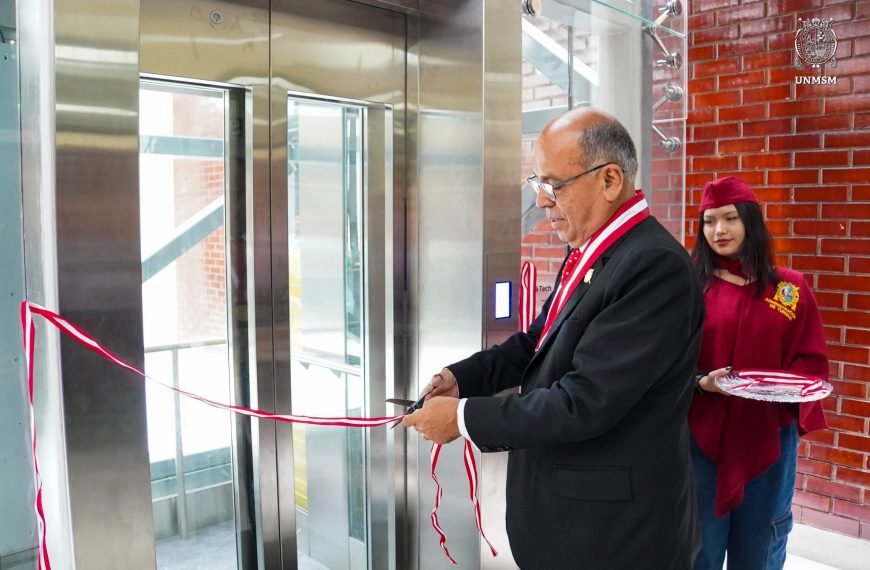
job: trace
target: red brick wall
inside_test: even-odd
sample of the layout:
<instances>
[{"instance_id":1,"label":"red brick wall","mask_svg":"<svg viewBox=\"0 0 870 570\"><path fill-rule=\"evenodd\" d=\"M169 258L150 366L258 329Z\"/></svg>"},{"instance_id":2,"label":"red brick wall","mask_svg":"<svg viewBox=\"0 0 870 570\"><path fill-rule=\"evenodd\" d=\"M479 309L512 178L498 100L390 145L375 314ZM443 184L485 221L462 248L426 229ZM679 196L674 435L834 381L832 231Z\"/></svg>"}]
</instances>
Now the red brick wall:
<instances>
[{"instance_id":1,"label":"red brick wall","mask_svg":"<svg viewBox=\"0 0 870 570\"><path fill-rule=\"evenodd\" d=\"M706 181L728 174L737 174L754 185L775 238L779 263L805 272L822 308L829 343L830 375L836 391L824 403L831 429L809 435L800 445L799 471L793 511L798 522L870 540L870 392L870 128L870 1L826 0L690 0L689 5L689 128L687 150L687 228L690 246L695 240L698 192ZM795 85L794 75L810 75L813 71L794 69L794 40L799 18L834 18L833 29L839 39L836 70L828 66L825 74L837 77L837 85Z\"/></svg>"},{"instance_id":2,"label":"red brick wall","mask_svg":"<svg viewBox=\"0 0 870 570\"><path fill-rule=\"evenodd\" d=\"M183 341L222 339L226 336L226 284L224 227L221 226L186 253L176 263L179 314L179 338ZM177 159L174 163L176 224L182 223L224 194L224 165L222 159ZM224 139L223 99L207 98L181 94L174 97L174 135L181 136Z\"/></svg>"}]
</instances>

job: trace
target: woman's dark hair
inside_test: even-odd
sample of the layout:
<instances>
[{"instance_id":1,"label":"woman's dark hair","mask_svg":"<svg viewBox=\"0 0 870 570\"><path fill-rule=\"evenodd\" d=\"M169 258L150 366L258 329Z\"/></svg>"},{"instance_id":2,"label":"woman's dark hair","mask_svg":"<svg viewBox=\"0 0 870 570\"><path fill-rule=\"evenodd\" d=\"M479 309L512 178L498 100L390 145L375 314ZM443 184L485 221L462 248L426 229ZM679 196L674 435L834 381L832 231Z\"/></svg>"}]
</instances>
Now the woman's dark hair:
<instances>
[{"instance_id":1,"label":"woman's dark hair","mask_svg":"<svg viewBox=\"0 0 870 570\"><path fill-rule=\"evenodd\" d=\"M753 202L739 202L734 205L745 229L745 237L738 255L739 260L744 271L750 278L756 280L758 298L762 295L767 284L781 279L774 266L774 254L772 238L765 224L759 205ZM708 243L703 232L704 225L703 212L699 216L699 227L696 242L692 252L692 258L700 283L705 290L709 284L715 267L716 255Z\"/></svg>"}]
</instances>

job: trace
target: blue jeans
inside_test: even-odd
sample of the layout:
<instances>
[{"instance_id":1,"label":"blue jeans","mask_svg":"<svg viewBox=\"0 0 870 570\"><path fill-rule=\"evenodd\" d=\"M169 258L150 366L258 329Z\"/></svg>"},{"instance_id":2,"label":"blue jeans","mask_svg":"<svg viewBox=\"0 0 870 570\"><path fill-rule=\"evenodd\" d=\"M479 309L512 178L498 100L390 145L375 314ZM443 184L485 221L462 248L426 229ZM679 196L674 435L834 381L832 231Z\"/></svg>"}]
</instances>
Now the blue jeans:
<instances>
[{"instance_id":1,"label":"blue jeans","mask_svg":"<svg viewBox=\"0 0 870 570\"><path fill-rule=\"evenodd\" d=\"M716 464L701 452L693 437L692 452L702 540L702 547L694 566L694 570L722 570L727 549L728 570L782 570L785 561L787 536L793 526L791 508L796 472L798 435L796 424L792 423L780 429L781 458L746 486L743 501L734 509L719 519L715 514Z\"/></svg>"}]
</instances>

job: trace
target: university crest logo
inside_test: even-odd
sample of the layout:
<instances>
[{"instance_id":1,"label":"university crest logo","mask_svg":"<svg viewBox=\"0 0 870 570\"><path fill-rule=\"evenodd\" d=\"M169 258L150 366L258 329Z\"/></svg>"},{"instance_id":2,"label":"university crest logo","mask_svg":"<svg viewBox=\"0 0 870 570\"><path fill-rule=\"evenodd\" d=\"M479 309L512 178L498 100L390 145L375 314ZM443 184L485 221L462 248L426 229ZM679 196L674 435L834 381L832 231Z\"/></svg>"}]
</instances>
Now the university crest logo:
<instances>
[{"instance_id":1,"label":"university crest logo","mask_svg":"<svg viewBox=\"0 0 870 570\"><path fill-rule=\"evenodd\" d=\"M837 45L837 36L832 28L833 18L826 20L818 18L806 19L799 19L801 26L795 34L795 54L794 67L802 70L806 64L813 68L818 69L824 64L829 64L831 68L837 68L837 60L835 56Z\"/></svg>"}]
</instances>

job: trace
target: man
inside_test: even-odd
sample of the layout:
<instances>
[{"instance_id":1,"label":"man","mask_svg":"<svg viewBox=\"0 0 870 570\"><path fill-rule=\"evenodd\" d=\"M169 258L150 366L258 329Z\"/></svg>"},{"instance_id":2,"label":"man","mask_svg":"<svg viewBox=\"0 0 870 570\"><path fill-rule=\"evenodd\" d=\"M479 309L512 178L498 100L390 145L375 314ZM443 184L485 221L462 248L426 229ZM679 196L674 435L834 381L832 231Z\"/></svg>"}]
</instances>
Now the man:
<instances>
[{"instance_id":1,"label":"man","mask_svg":"<svg viewBox=\"0 0 870 570\"><path fill-rule=\"evenodd\" d=\"M636 152L628 132L615 118L599 110L585 108L566 113L549 123L539 136L535 154L535 172L529 180L556 233L573 248L557 278L558 286L527 333L515 334L503 344L449 366L431 380L434 390L423 408L403 420L433 442L445 443L463 435L484 451L509 450L506 525L514 558L522 569L655 570L690 569L698 543L686 416L690 402L703 318L702 297L687 253L648 212L643 195L635 190ZM518 385L521 391L502 398L491 395Z\"/></svg>"}]
</instances>

